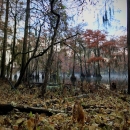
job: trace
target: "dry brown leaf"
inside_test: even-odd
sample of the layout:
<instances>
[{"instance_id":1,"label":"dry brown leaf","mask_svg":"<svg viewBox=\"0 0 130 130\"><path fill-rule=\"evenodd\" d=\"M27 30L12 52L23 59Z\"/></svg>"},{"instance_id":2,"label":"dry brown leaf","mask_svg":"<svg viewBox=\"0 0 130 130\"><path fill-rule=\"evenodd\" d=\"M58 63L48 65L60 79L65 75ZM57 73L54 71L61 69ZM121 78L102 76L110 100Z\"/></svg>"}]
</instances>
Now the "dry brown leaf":
<instances>
[{"instance_id":1,"label":"dry brown leaf","mask_svg":"<svg viewBox=\"0 0 130 130\"><path fill-rule=\"evenodd\" d=\"M83 109L79 101L75 101L75 103L73 107L72 118L73 122L76 122L77 120L77 122L82 124L83 125L84 125L85 119L85 114Z\"/></svg>"},{"instance_id":2,"label":"dry brown leaf","mask_svg":"<svg viewBox=\"0 0 130 130\"><path fill-rule=\"evenodd\" d=\"M33 130L34 126L35 126L34 122L34 118L29 118L31 119L27 120L26 124L27 122L27 129L29 130Z\"/></svg>"}]
</instances>

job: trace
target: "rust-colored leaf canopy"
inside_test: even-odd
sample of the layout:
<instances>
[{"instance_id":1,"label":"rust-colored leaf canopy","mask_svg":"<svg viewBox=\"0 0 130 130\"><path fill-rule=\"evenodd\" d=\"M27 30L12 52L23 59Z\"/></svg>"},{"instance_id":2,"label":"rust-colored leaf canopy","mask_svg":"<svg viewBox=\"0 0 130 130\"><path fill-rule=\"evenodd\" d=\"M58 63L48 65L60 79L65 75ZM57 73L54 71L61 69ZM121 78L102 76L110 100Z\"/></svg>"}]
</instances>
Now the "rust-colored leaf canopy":
<instances>
[{"instance_id":1,"label":"rust-colored leaf canopy","mask_svg":"<svg viewBox=\"0 0 130 130\"><path fill-rule=\"evenodd\" d=\"M88 48L92 48L99 47L99 44L104 41L106 40L106 36L102 31L98 30L95 31L94 29L94 31L89 29L85 31L84 35L86 43L88 46Z\"/></svg>"},{"instance_id":2,"label":"rust-colored leaf canopy","mask_svg":"<svg viewBox=\"0 0 130 130\"><path fill-rule=\"evenodd\" d=\"M116 42L114 41L107 41L103 43L101 47L105 47L112 46L116 46Z\"/></svg>"},{"instance_id":3,"label":"rust-colored leaf canopy","mask_svg":"<svg viewBox=\"0 0 130 130\"><path fill-rule=\"evenodd\" d=\"M95 62L104 61L104 58L102 57L93 57L91 58L86 62L89 63Z\"/></svg>"},{"instance_id":4,"label":"rust-colored leaf canopy","mask_svg":"<svg viewBox=\"0 0 130 130\"><path fill-rule=\"evenodd\" d=\"M101 49L107 53L107 51L108 53L110 48L113 49L111 48L115 49L118 48L117 42L115 41L105 41L100 47Z\"/></svg>"},{"instance_id":5,"label":"rust-colored leaf canopy","mask_svg":"<svg viewBox=\"0 0 130 130\"><path fill-rule=\"evenodd\" d=\"M125 48L127 45L127 36L126 35L124 36L120 36L118 40L118 46L122 48Z\"/></svg>"}]
</instances>

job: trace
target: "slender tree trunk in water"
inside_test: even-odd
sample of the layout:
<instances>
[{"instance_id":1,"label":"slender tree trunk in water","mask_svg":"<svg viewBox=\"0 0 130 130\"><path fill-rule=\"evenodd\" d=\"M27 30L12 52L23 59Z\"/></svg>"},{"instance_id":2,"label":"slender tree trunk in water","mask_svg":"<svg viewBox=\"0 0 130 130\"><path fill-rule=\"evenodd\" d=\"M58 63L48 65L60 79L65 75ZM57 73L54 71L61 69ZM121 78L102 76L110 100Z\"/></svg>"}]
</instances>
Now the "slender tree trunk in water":
<instances>
[{"instance_id":1,"label":"slender tree trunk in water","mask_svg":"<svg viewBox=\"0 0 130 130\"><path fill-rule=\"evenodd\" d=\"M97 71L97 77L101 77L100 70L100 65L98 60ZM100 56L100 51L98 47L97 48L97 54L99 58Z\"/></svg>"},{"instance_id":2,"label":"slender tree trunk in water","mask_svg":"<svg viewBox=\"0 0 130 130\"><path fill-rule=\"evenodd\" d=\"M85 73L87 77L87 66L86 66L86 48L81 44L81 46L83 48L83 51L84 51L84 68L85 68ZM80 58L81 58L81 53L80 53ZM81 59L80 59L81 60ZM81 62L82 62L82 61ZM82 71L81 71L82 72ZM84 76L85 76L85 75Z\"/></svg>"},{"instance_id":3,"label":"slender tree trunk in water","mask_svg":"<svg viewBox=\"0 0 130 130\"><path fill-rule=\"evenodd\" d=\"M109 71L108 69L109 73L108 71L109 75L109 84L111 88L111 62L109 61L108 65L109 69L108 67ZM110 56L109 58L111 61L111 47L109 47L109 52Z\"/></svg>"},{"instance_id":4,"label":"slender tree trunk in water","mask_svg":"<svg viewBox=\"0 0 130 130\"><path fill-rule=\"evenodd\" d=\"M123 54L124 60L124 66L123 71L124 75L125 73L126 68L125 70L126 66L125 53L125 47L124 50Z\"/></svg>"},{"instance_id":5,"label":"slender tree trunk in water","mask_svg":"<svg viewBox=\"0 0 130 130\"><path fill-rule=\"evenodd\" d=\"M79 76L82 76L83 72L82 64L81 53L81 49L80 52L80 67L81 75Z\"/></svg>"},{"instance_id":6,"label":"slender tree trunk in water","mask_svg":"<svg viewBox=\"0 0 130 130\"><path fill-rule=\"evenodd\" d=\"M65 72L63 72L63 80L62 82L64 85L65 81Z\"/></svg>"},{"instance_id":7,"label":"slender tree trunk in water","mask_svg":"<svg viewBox=\"0 0 130 130\"><path fill-rule=\"evenodd\" d=\"M11 64L8 64L6 69L7 79L9 78L10 70L10 65ZM10 63L10 56L9 58L9 63Z\"/></svg>"},{"instance_id":8,"label":"slender tree trunk in water","mask_svg":"<svg viewBox=\"0 0 130 130\"><path fill-rule=\"evenodd\" d=\"M60 73L59 68L60 70L59 65L59 61L57 61L57 71L56 78L57 76L56 80L57 78L57 84L61 83L60 82ZM59 60L59 57L58 58Z\"/></svg>"},{"instance_id":9,"label":"slender tree trunk in water","mask_svg":"<svg viewBox=\"0 0 130 130\"><path fill-rule=\"evenodd\" d=\"M48 82L50 69L52 60L53 48L53 47L52 45L51 50L46 64L45 73L45 75L43 84L42 89L42 95L44 98L44 94L46 93L46 87Z\"/></svg>"},{"instance_id":10,"label":"slender tree trunk in water","mask_svg":"<svg viewBox=\"0 0 130 130\"><path fill-rule=\"evenodd\" d=\"M80 66L81 76L85 75L83 73L82 62L80 59Z\"/></svg>"},{"instance_id":11,"label":"slender tree trunk in water","mask_svg":"<svg viewBox=\"0 0 130 130\"><path fill-rule=\"evenodd\" d=\"M72 75L71 78L70 78L73 85L74 87L75 85L76 80L75 73L75 57L76 55L74 50L74 54L73 65Z\"/></svg>"},{"instance_id":12,"label":"slender tree trunk in water","mask_svg":"<svg viewBox=\"0 0 130 130\"><path fill-rule=\"evenodd\" d=\"M15 54L15 50L16 38L16 31L17 21L16 17L17 19L17 14L16 10L15 10L15 14L14 19L15 20L14 23L14 34L13 39L12 52L12 59L13 59ZM10 76L11 81L12 80L12 76L13 66L13 62L11 63ZM17 9L17 0L16 1L16 5L15 9L16 9Z\"/></svg>"},{"instance_id":13,"label":"slender tree trunk in water","mask_svg":"<svg viewBox=\"0 0 130 130\"><path fill-rule=\"evenodd\" d=\"M7 41L7 32L8 24L8 20L9 6L9 0L7 0L6 5L6 14L5 18L4 31L3 45L3 46L2 50L3 49L2 53L1 66L1 77L4 78L5 78L6 64L6 55Z\"/></svg>"},{"instance_id":14,"label":"slender tree trunk in water","mask_svg":"<svg viewBox=\"0 0 130 130\"><path fill-rule=\"evenodd\" d=\"M81 48L80 51L80 72L81 70L80 74L81 84L82 87L83 83L83 82L85 78L85 76L83 72L82 61L81 57L82 59L81 54Z\"/></svg>"},{"instance_id":15,"label":"slender tree trunk in water","mask_svg":"<svg viewBox=\"0 0 130 130\"><path fill-rule=\"evenodd\" d=\"M26 64L27 58L27 53L26 55L27 49L27 45L28 31L28 24L29 26L28 22L29 24L30 10L30 0L27 0L27 4L26 13L25 28L24 37L23 44L23 48L22 52L23 52L22 56L22 60L20 74L20 76L22 72L23 74L23 70ZM25 80L25 77L24 78Z\"/></svg>"},{"instance_id":16,"label":"slender tree trunk in water","mask_svg":"<svg viewBox=\"0 0 130 130\"><path fill-rule=\"evenodd\" d=\"M51 13L57 17L56 24L56 26L52 29L54 29L54 33L52 37L51 46L52 44L51 48L48 58L45 69L45 76L42 88L42 94L43 98L45 93L46 93L46 89L48 81L49 75L49 70L50 70L53 57L54 45L53 47L55 40L55 39L57 32L60 20L60 15L55 12L54 11L53 9L54 5L53 5L55 0L51 0L50 4L51 6Z\"/></svg>"},{"instance_id":17,"label":"slender tree trunk in water","mask_svg":"<svg viewBox=\"0 0 130 130\"><path fill-rule=\"evenodd\" d=\"M130 94L130 0L127 0L127 41L128 55L128 94Z\"/></svg>"},{"instance_id":18,"label":"slender tree trunk in water","mask_svg":"<svg viewBox=\"0 0 130 130\"><path fill-rule=\"evenodd\" d=\"M86 54L85 53L86 49L84 49L84 59L85 65L84 63L85 67L84 65L85 69L85 73L87 77L87 67L86 63L87 65L86 60Z\"/></svg>"},{"instance_id":19,"label":"slender tree trunk in water","mask_svg":"<svg viewBox=\"0 0 130 130\"><path fill-rule=\"evenodd\" d=\"M97 76L100 77L101 77L100 70L100 64L98 60L97 67Z\"/></svg>"},{"instance_id":20,"label":"slender tree trunk in water","mask_svg":"<svg viewBox=\"0 0 130 130\"><path fill-rule=\"evenodd\" d=\"M27 43L28 29L28 25L30 13L30 0L27 0L26 15L25 24L24 37L23 44L23 48L22 52L23 52L22 56L22 60L20 72L20 75L17 82L14 87L16 88L20 83L22 78L23 78L23 77L25 73L25 69L27 58L27 53L26 55L27 49Z\"/></svg>"},{"instance_id":21,"label":"slender tree trunk in water","mask_svg":"<svg viewBox=\"0 0 130 130\"><path fill-rule=\"evenodd\" d=\"M91 77L90 69L90 65L88 64L86 68L86 77L90 77L89 78ZM87 55L88 59L90 58L90 53L89 51ZM84 63L86 64L86 62ZM86 58L85 57L85 59L86 59ZM87 65L85 65L85 66L86 66Z\"/></svg>"},{"instance_id":22,"label":"slender tree trunk in water","mask_svg":"<svg viewBox=\"0 0 130 130\"><path fill-rule=\"evenodd\" d=\"M94 67L94 72L93 76L96 77L97 77L97 65L94 61L94 65L93 69ZM94 49L94 52L96 58L97 56L96 49Z\"/></svg>"},{"instance_id":23,"label":"slender tree trunk in water","mask_svg":"<svg viewBox=\"0 0 130 130\"><path fill-rule=\"evenodd\" d=\"M73 66L72 75L74 78L75 74L75 51L74 53Z\"/></svg>"},{"instance_id":24,"label":"slender tree trunk in water","mask_svg":"<svg viewBox=\"0 0 130 130\"><path fill-rule=\"evenodd\" d=\"M109 78L109 84L111 87L111 69L110 62L108 66L109 68L108 67Z\"/></svg>"}]
</instances>

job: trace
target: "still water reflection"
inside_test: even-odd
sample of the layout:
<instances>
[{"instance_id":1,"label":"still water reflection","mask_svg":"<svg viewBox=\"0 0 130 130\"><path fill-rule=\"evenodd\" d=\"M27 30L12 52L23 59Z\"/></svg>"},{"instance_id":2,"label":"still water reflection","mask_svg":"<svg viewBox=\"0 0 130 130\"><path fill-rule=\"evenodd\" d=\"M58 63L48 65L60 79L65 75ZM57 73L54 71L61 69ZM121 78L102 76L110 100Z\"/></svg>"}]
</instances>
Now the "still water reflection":
<instances>
[{"instance_id":1,"label":"still water reflection","mask_svg":"<svg viewBox=\"0 0 130 130\"><path fill-rule=\"evenodd\" d=\"M128 75L126 74L111 74L110 80L116 82L118 88L119 87L126 87L128 84ZM109 75L107 74L102 74L102 78L93 78L95 77L87 78L86 78L82 80L92 83L90 82L99 83L109 84ZM36 74L34 73L33 77L29 77L29 81L32 82L39 83L43 83L44 78L43 77L42 73L38 73L40 74L38 76L34 75ZM81 81L80 74L77 73L75 74L77 81ZM16 80L18 79L19 75L19 73L18 73L14 75L13 76L13 80L17 81ZM72 76L65 75L65 80L70 80L70 77ZM60 78L61 82L63 80L63 76L61 73ZM52 78L51 82L52 80L54 83L54 77L52 75L51 79Z\"/></svg>"}]
</instances>

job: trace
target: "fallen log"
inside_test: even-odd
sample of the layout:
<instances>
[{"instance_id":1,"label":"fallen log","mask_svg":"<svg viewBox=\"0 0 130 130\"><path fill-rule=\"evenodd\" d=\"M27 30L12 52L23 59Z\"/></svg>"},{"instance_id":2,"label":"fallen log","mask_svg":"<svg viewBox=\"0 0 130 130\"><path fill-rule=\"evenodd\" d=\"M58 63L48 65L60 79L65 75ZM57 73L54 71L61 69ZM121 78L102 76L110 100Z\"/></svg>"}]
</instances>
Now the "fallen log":
<instances>
[{"instance_id":1,"label":"fallen log","mask_svg":"<svg viewBox=\"0 0 130 130\"><path fill-rule=\"evenodd\" d=\"M20 112L24 112L31 113L29 112L35 113L39 113L39 114L43 113L48 116L52 116L53 114L54 113L46 109L33 107L25 106L19 105L21 106L14 106L14 108L19 110Z\"/></svg>"},{"instance_id":2,"label":"fallen log","mask_svg":"<svg viewBox=\"0 0 130 130\"><path fill-rule=\"evenodd\" d=\"M31 113L29 112L35 113L39 113L39 114L43 113L48 116L52 116L54 112L55 114L58 113L66 113L64 111L51 109L47 109L35 107L31 107L27 106L17 105L12 103L10 104L0 104L0 115L5 115L12 111L13 109L17 109L22 112L24 112ZM78 98L85 97L88 95L84 94L82 95L71 97L65 98L65 100L67 99L74 98ZM55 99L53 99L46 102L53 103L56 104L54 103L59 103L59 100Z\"/></svg>"},{"instance_id":3,"label":"fallen log","mask_svg":"<svg viewBox=\"0 0 130 130\"><path fill-rule=\"evenodd\" d=\"M4 115L8 114L8 112L12 111L14 107L10 104L0 104L0 115Z\"/></svg>"},{"instance_id":4,"label":"fallen log","mask_svg":"<svg viewBox=\"0 0 130 130\"><path fill-rule=\"evenodd\" d=\"M54 111L55 112L57 111L55 110L56 111L51 110L47 110L47 109L32 107L26 106L17 105L19 106L14 106L11 104L0 104L0 115L5 115L12 111L13 109L17 109L21 112L25 112L30 113L30 112L35 113L39 113L39 114L43 113L48 116L52 116Z\"/></svg>"},{"instance_id":5,"label":"fallen log","mask_svg":"<svg viewBox=\"0 0 130 130\"><path fill-rule=\"evenodd\" d=\"M66 107L64 110L57 110L48 108L48 109L33 107L19 105L15 106L17 105L13 106L12 104L0 104L0 115L5 115L12 111L13 109L17 109L21 112L25 112L28 113L32 112L33 114L37 113L39 114L43 113L47 116L52 116L53 114L62 113L67 113L65 114L69 113L73 113L72 112L71 110L73 109L70 110L68 111ZM106 109L107 108L112 109L113 107L100 106L99 104L99 106L95 105L82 105L83 109L91 109L89 110L97 108L102 108Z\"/></svg>"}]
</instances>

